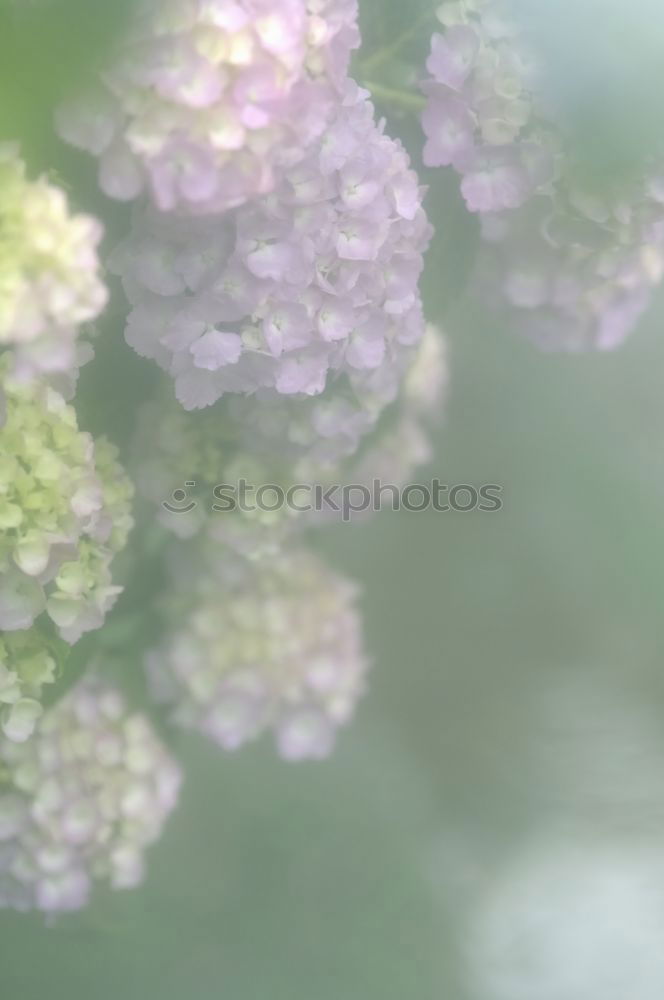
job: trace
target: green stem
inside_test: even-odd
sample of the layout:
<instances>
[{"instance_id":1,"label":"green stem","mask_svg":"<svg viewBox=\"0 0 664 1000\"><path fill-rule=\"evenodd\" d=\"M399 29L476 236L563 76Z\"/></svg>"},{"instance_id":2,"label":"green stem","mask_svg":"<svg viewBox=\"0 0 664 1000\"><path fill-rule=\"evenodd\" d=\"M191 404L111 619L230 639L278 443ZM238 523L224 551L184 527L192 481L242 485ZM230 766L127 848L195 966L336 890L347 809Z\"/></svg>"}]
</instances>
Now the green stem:
<instances>
[{"instance_id":1,"label":"green stem","mask_svg":"<svg viewBox=\"0 0 664 1000\"><path fill-rule=\"evenodd\" d=\"M431 21L433 12L428 10L418 18L392 43L377 50L360 63L360 72L364 75L369 75L373 73L385 63L393 59L408 42L415 37L422 27Z\"/></svg>"},{"instance_id":2,"label":"green stem","mask_svg":"<svg viewBox=\"0 0 664 1000\"><path fill-rule=\"evenodd\" d=\"M386 86L380 83L370 80L363 80L362 85L371 92L372 96L383 105L394 106L400 110L420 114L426 106L426 99L421 95Z\"/></svg>"}]
</instances>

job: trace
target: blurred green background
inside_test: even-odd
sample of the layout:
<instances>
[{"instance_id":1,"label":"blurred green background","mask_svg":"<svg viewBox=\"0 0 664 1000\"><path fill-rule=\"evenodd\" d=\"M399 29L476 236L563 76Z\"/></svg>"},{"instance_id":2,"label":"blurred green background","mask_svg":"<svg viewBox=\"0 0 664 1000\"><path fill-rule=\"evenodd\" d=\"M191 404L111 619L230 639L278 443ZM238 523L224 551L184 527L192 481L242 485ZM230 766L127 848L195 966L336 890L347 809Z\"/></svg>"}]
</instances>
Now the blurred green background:
<instances>
[{"instance_id":1,"label":"blurred green background","mask_svg":"<svg viewBox=\"0 0 664 1000\"><path fill-rule=\"evenodd\" d=\"M424 285L428 316L449 335L450 393L436 436L436 459L418 477L454 483L501 483L505 508L499 513L384 513L370 522L330 529L318 541L333 564L362 582L367 645L374 662L369 693L328 764L281 765L267 745L225 757L193 735L175 744L188 774L181 805L152 853L145 888L126 894L100 893L89 911L45 925L42 918L0 914L0 991L9 1000L42 998L245 1000L538 1000L628 1000L664 996L664 973L653 971L642 991L608 992L591 970L580 992L548 982L523 993L518 985L495 987L483 948L472 945L477 916L503 873L558 830L570 844L619 845L628 870L655 852L645 869L650 891L664 895L659 849L664 830L663 531L664 343L660 329L664 303L656 304L625 348L610 355L544 356L459 293L473 258L476 232L459 205L454 179L430 173L429 211L438 231ZM652 88L663 83L652 35L661 40L663 16L646 0L602 18L589 2L533 5L565 107L583 121L588 155L611 165L611 146L636 157L657 144ZM55 143L48 127L49 105L106 43L123 5L49 4L52 31L35 34L39 7L1 3L2 66L1 131L22 138L33 170L56 167L84 208L101 211L111 232L121 230L126 215L97 199L91 167ZM95 372L84 376L81 402L89 425L104 424L121 441L131 428L127 397L138 397L156 375L121 344L121 303L105 324ZM364 5L365 30L372 46L399 29L412 12L376 1ZM614 82L620 53L621 101L602 105L602 127L585 132L592 78ZM610 954L612 968L639 966L641 937ZM391 116L388 129L404 136L418 163L418 125ZM642 916L636 903L618 908L617 944ZM87 10L85 22L58 20L65 8ZM573 893L556 918L564 923L579 907ZM573 57L561 68L562 39L573 39ZM113 379L121 364L136 370L133 379ZM95 411L99 382L114 386ZM549 915L548 940L561 931ZM130 651L126 669L139 669Z\"/></svg>"}]
</instances>

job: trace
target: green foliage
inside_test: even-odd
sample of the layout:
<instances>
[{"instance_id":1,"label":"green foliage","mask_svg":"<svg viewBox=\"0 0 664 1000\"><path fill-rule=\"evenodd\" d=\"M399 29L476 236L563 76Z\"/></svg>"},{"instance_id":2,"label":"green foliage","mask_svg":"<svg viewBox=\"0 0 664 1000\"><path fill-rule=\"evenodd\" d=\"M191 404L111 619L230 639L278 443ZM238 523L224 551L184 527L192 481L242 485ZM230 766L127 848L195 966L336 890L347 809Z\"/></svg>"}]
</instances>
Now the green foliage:
<instances>
[{"instance_id":1,"label":"green foliage","mask_svg":"<svg viewBox=\"0 0 664 1000\"><path fill-rule=\"evenodd\" d=\"M0 0L0 138L13 139L20 138L26 150L41 161L50 140L53 107L62 96L79 84L84 76L95 68L114 41L133 5L133 0L113 0L112 4L97 0Z\"/></svg>"}]
</instances>

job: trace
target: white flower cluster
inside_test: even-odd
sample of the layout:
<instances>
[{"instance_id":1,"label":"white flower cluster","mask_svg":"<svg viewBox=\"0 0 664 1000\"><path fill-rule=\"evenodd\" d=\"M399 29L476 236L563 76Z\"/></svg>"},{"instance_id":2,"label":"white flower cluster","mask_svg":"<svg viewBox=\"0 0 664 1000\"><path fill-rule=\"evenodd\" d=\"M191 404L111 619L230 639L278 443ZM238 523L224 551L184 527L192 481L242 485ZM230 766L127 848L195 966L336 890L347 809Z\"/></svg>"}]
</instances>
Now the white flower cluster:
<instances>
[{"instance_id":1,"label":"white flower cluster","mask_svg":"<svg viewBox=\"0 0 664 1000\"><path fill-rule=\"evenodd\" d=\"M280 755L289 760L326 757L332 749L337 728L349 719L362 692L367 664L362 648L360 622L356 608L357 587L334 574L306 551L290 551L254 564L215 552L183 576L181 560L177 560L180 576L166 609L172 623L159 647L151 651L147 659L148 678L155 698L172 706L173 718L181 725L198 729L226 750L234 750L268 729L273 730Z\"/></svg>"},{"instance_id":2,"label":"white flower cluster","mask_svg":"<svg viewBox=\"0 0 664 1000\"><path fill-rule=\"evenodd\" d=\"M177 800L181 779L181 771L158 740L144 716L129 712L120 693L89 676L43 716L32 739L23 744L0 740L0 907L55 913L79 909L87 904L94 882L104 881L116 890L138 886L144 875L143 856L146 848L157 839Z\"/></svg>"}]
</instances>

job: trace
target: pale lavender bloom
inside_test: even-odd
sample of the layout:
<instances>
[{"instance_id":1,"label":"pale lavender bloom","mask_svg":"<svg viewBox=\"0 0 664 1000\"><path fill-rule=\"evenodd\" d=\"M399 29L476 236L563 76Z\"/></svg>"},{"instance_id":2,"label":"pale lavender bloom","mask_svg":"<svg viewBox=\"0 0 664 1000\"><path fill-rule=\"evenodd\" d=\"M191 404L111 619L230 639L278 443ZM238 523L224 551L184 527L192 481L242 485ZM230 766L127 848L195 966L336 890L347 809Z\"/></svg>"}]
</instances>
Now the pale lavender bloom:
<instances>
[{"instance_id":1,"label":"pale lavender bloom","mask_svg":"<svg viewBox=\"0 0 664 1000\"><path fill-rule=\"evenodd\" d=\"M196 340L191 347L195 367L204 368L211 371L216 371L226 365L238 363L242 350L242 343L239 334L215 330L209 330Z\"/></svg>"},{"instance_id":2,"label":"pale lavender bloom","mask_svg":"<svg viewBox=\"0 0 664 1000\"><path fill-rule=\"evenodd\" d=\"M108 197L122 201L130 201L140 196L143 186L143 181L140 167L124 139L118 138L104 150L99 163L99 183L101 188Z\"/></svg>"},{"instance_id":3,"label":"pale lavender bloom","mask_svg":"<svg viewBox=\"0 0 664 1000\"><path fill-rule=\"evenodd\" d=\"M520 150L512 147L481 150L467 158L464 164L464 174L461 184L461 191L470 212L493 213L519 208L529 199L533 192L530 176L521 159Z\"/></svg>"},{"instance_id":4,"label":"pale lavender bloom","mask_svg":"<svg viewBox=\"0 0 664 1000\"><path fill-rule=\"evenodd\" d=\"M618 347L635 327L664 275L664 217L663 206L650 197L647 181L605 199L584 197L568 184L559 183L554 198L539 198L517 211L493 219L485 239L478 279L488 287L494 302L506 308L506 320L546 349L579 350L589 348L608 350Z\"/></svg>"},{"instance_id":5,"label":"pale lavender bloom","mask_svg":"<svg viewBox=\"0 0 664 1000\"><path fill-rule=\"evenodd\" d=\"M455 165L474 149L474 120L466 104L461 100L452 94L445 94L431 100L422 115L422 122L427 138L423 154L423 160L426 166L433 167ZM429 87L427 91L432 98L439 92L440 88Z\"/></svg>"},{"instance_id":6,"label":"pale lavender bloom","mask_svg":"<svg viewBox=\"0 0 664 1000\"><path fill-rule=\"evenodd\" d=\"M348 722L363 691L367 663L362 649L361 625L357 609L357 587L329 570L310 554L298 550L263 558L253 564L228 552L208 550L191 574L176 573L173 594L164 604L170 625L163 642L148 655L146 666L153 696L171 706L174 720L180 725L199 730L225 750L234 751L266 730L273 731L279 754L287 760L319 759L330 755L337 729Z\"/></svg>"},{"instance_id":7,"label":"pale lavender bloom","mask_svg":"<svg viewBox=\"0 0 664 1000\"><path fill-rule=\"evenodd\" d=\"M140 354L153 358L174 378L177 397L187 410L206 407L224 395L274 389L280 394L304 398L322 393L331 379L343 373L369 371L394 362L407 346L417 343L424 329L417 286L431 231L422 207L423 194L402 145L385 136L363 91L348 83L332 127L273 193L221 219L188 220L170 219L148 209L135 213L132 234L114 253L110 266L121 276L132 307L126 332L127 340Z\"/></svg>"},{"instance_id":8,"label":"pale lavender bloom","mask_svg":"<svg viewBox=\"0 0 664 1000\"><path fill-rule=\"evenodd\" d=\"M180 770L156 737L145 716L130 713L119 692L102 684L96 677L87 677L38 720L35 732L27 742L21 744L0 738L0 759L4 779L0 795L0 908L34 909L52 914L82 909L88 902L95 882L108 882L113 889L133 888L143 880L145 849L160 837L164 823L176 805L181 779Z\"/></svg>"},{"instance_id":9,"label":"pale lavender bloom","mask_svg":"<svg viewBox=\"0 0 664 1000\"><path fill-rule=\"evenodd\" d=\"M427 68L435 81L457 91L461 90L466 82L474 66L481 44L480 36L469 26L459 25L449 28L445 36L434 34L431 44L431 53L427 62Z\"/></svg>"},{"instance_id":10,"label":"pale lavender bloom","mask_svg":"<svg viewBox=\"0 0 664 1000\"><path fill-rule=\"evenodd\" d=\"M434 34L427 66L431 78L422 85L428 100L421 120L427 140L424 150L424 163L429 166L452 166L462 177L461 191L470 212L485 213L518 208L551 180L550 160L559 143L556 131L544 120L536 99L537 64L519 27L504 16L504 0L487 0L481 3L446 4L441 7L438 15L445 28L445 34Z\"/></svg>"},{"instance_id":11,"label":"pale lavender bloom","mask_svg":"<svg viewBox=\"0 0 664 1000\"><path fill-rule=\"evenodd\" d=\"M140 0L129 28L95 86L57 110L56 125L62 138L99 158L100 187L112 198L131 201L146 189L159 210L201 214L224 211L275 189L284 171L303 159L310 144L323 136L339 98L352 50L359 44L356 0L247 0L195 3L188 0Z\"/></svg>"},{"instance_id":12,"label":"pale lavender bloom","mask_svg":"<svg viewBox=\"0 0 664 1000\"><path fill-rule=\"evenodd\" d=\"M664 272L664 211L661 179L655 175L611 192L580 191L573 177L573 154L566 146L561 128L542 99L538 64L522 28L505 15L505 0L461 0L441 6L438 15L446 31L433 37L428 69L433 77L422 86L429 99L422 120L427 139L423 157L428 166L451 165L460 174L460 189L469 211L481 217L483 247L480 281L490 288L494 303L507 309L508 321L546 348L576 350L589 346L604 350L618 346L638 322Z\"/></svg>"}]
</instances>

